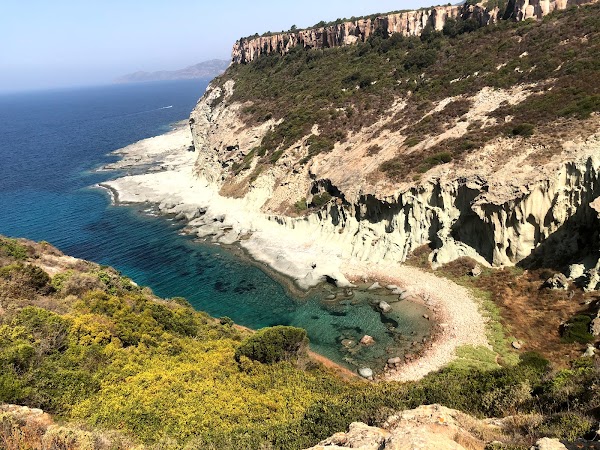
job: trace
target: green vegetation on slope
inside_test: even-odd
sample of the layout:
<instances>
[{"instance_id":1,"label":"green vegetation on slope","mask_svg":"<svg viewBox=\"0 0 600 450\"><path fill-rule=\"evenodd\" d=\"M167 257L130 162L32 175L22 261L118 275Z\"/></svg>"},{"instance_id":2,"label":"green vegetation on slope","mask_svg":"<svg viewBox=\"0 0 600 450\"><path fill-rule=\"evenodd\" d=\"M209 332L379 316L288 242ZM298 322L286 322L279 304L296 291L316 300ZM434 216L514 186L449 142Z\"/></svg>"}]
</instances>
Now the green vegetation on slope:
<instances>
[{"instance_id":1,"label":"green vegetation on slope","mask_svg":"<svg viewBox=\"0 0 600 450\"><path fill-rule=\"evenodd\" d=\"M528 438L515 438L520 445L543 434L572 438L587 432L598 417L600 372L586 359L569 369L554 373L546 361L532 354L524 354L515 366L488 371L456 366L432 375L417 383L368 383L360 381L343 381L314 363L303 362L302 369L295 358L305 345L305 331L281 326L251 335L236 329L226 317L218 321L192 309L183 299L159 300L147 289L138 287L112 269L81 262L62 270L51 278L39 266L45 253L60 254L49 246L0 238L0 402L39 407L66 421L82 422L101 430L117 430L155 448L263 448L292 449L305 448L359 420L378 425L395 411L435 402L479 416L501 416L534 412L544 414L545 419L528 424Z\"/></svg>"},{"instance_id":2,"label":"green vegetation on slope","mask_svg":"<svg viewBox=\"0 0 600 450\"><path fill-rule=\"evenodd\" d=\"M235 80L236 86L232 100L247 103L244 112L248 123L260 123L271 118L284 120L267 134L255 152L262 164L269 164L281 157L281 151L309 134L313 125L319 125L320 135L310 137L310 157L333 148L336 142L343 143L349 133L370 125L382 118L398 98L409 99L406 109L396 113L387 127L392 130L401 130L408 136L407 145L414 145L430 135L438 134L468 111L469 97L484 87L510 89L521 84L536 84L533 95L518 105L504 104L492 114L498 124L482 129L475 125L462 137L441 142L432 149L397 156L380 168L392 178L401 179L412 172L425 171L433 165L461 158L465 153L474 151L497 136L521 136L526 138L534 134L552 134L561 129L574 128L571 122L584 119L600 109L600 10L600 5L591 5L553 13L540 22L528 21L517 23L504 21L496 25L477 29L473 22L448 21L443 32L428 30L419 38L379 32L360 45L320 50L306 50L298 46L284 57L276 55L263 56L248 65L232 65L219 81ZM463 96L442 110L424 117L443 98ZM513 116L512 122L505 123L506 116Z\"/></svg>"}]
</instances>

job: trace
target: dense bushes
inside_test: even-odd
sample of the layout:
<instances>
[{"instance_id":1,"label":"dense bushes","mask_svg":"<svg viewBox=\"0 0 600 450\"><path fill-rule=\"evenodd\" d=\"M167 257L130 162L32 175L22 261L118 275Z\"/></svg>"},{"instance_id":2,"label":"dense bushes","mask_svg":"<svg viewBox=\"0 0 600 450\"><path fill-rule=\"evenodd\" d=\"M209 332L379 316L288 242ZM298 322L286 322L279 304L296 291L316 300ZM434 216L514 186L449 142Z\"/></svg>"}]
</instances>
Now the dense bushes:
<instances>
[{"instance_id":1,"label":"dense bushes","mask_svg":"<svg viewBox=\"0 0 600 450\"><path fill-rule=\"evenodd\" d=\"M563 326L562 335L562 340L567 343L571 343L575 342L582 343L588 343L593 341L594 337L589 333L589 329L592 319L586 315L577 315L570 320Z\"/></svg>"},{"instance_id":2,"label":"dense bushes","mask_svg":"<svg viewBox=\"0 0 600 450\"><path fill-rule=\"evenodd\" d=\"M531 440L545 434L569 439L587 432L600 409L600 372L587 361L581 360L570 369L553 372L548 362L533 354L524 354L517 365L488 371L450 367L417 383L370 383L342 380L312 363L302 371L294 361L307 347L306 331L291 327L274 327L251 334L237 330L227 318L216 320L193 310L184 299L162 302L145 289L129 287L115 271L90 264L86 273L73 269L63 277L55 275L53 282L57 289L43 293L24 290L25 297L18 300L1 299L9 313L0 315L0 402L40 407L66 421L73 420L103 429L116 429L143 442L170 448L230 448L240 449L273 448L289 449L306 448L357 420L379 426L392 412L429 403L439 403L478 416L502 416L534 412L544 415L544 419L528 429ZM95 276L94 291L65 296L64 283L83 279L84 285ZM56 312L35 305L45 304Z\"/></svg>"},{"instance_id":3,"label":"dense bushes","mask_svg":"<svg viewBox=\"0 0 600 450\"><path fill-rule=\"evenodd\" d=\"M293 327L285 326L277 326L258 331L244 340L236 350L235 354L235 358L237 362L243 357L266 364L271 364L277 362L291 360L298 358L308 348L308 338L305 330Z\"/></svg>"}]
</instances>

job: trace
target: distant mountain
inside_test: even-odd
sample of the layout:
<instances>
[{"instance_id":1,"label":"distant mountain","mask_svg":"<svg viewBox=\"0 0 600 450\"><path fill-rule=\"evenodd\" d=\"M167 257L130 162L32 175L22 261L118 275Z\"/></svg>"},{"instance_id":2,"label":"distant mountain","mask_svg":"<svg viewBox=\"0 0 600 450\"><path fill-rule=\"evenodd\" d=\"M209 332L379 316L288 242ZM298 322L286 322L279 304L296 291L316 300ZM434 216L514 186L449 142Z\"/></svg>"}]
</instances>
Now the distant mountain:
<instances>
[{"instance_id":1,"label":"distant mountain","mask_svg":"<svg viewBox=\"0 0 600 450\"><path fill-rule=\"evenodd\" d=\"M164 71L150 72L140 71L122 76L114 80L117 83L130 83L154 81L181 80L186 79L209 78L213 78L223 73L230 63L226 60L219 60L215 59L184 68L179 70L171 71Z\"/></svg>"}]
</instances>

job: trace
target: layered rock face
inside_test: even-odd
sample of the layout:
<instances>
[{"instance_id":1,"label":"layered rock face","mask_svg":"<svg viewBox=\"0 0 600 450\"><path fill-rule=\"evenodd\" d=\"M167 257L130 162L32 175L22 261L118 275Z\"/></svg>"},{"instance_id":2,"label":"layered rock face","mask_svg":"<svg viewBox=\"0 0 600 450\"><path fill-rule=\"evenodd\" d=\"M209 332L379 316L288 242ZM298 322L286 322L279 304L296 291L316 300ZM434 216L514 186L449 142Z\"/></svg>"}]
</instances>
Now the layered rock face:
<instances>
[{"instance_id":1,"label":"layered rock face","mask_svg":"<svg viewBox=\"0 0 600 450\"><path fill-rule=\"evenodd\" d=\"M425 28L429 26L440 32L449 18L475 19L481 26L492 24L505 17L520 20L535 18L539 19L555 10L565 9L570 6L594 2L598 0L512 0L505 11L500 11L498 7L489 9L482 4L475 5L441 6L380 16L373 18L366 18L315 28L241 39L235 43L232 52L232 62L236 64L244 64L252 61L262 55L275 53L281 55L287 54L291 49L297 46L312 49L320 49L344 46L364 42L378 30L383 30L389 34L400 33L405 36L420 36Z\"/></svg>"},{"instance_id":2,"label":"layered rock face","mask_svg":"<svg viewBox=\"0 0 600 450\"><path fill-rule=\"evenodd\" d=\"M447 19L461 17L468 18L473 17L483 25L495 21L498 10L489 11L479 6L464 7L460 6L440 6L427 9L404 12L371 18L360 19L322 27L253 38L242 39L235 44L232 53L232 61L237 64L250 62L264 54L276 53L282 55L286 54L294 47L299 46L312 49L319 49L343 46L365 41L378 30L385 30L388 34L399 33L405 36L419 36L428 25L439 31L443 29Z\"/></svg>"},{"instance_id":3,"label":"layered rock face","mask_svg":"<svg viewBox=\"0 0 600 450\"><path fill-rule=\"evenodd\" d=\"M527 145L524 141L502 138L459 164L439 167L428 172L426 177L417 182L391 183L379 179L379 164L402 145L403 136L387 134L380 137L381 152L376 156L365 156L373 142L371 128L355 135L344 145L337 145L332 152L318 155L307 165L298 162L309 153L303 141L285 150L283 157L274 165L260 168L253 166L237 175L231 174L231 168L241 163L274 123L269 122L251 127L245 125L239 114L242 105L227 102L235 87L232 82L223 88L211 88L191 116L192 132L198 156L197 173L209 182L218 185L224 195L242 197L283 229L296 230L335 245L342 258L364 261L402 262L418 247L427 244L432 248L431 261L435 267L467 255L487 265L508 266L521 262L531 266L562 267L598 247L598 215L589 205L600 196L600 134L594 134L563 143L563 151L541 166L532 163L543 148ZM317 211L298 217L292 213L294 203L301 198L308 200L326 192L333 198ZM481 96L503 98L500 92L485 91ZM215 107L210 107L211 99L224 96L225 100ZM254 170L256 176L247 178Z\"/></svg>"},{"instance_id":4,"label":"layered rock face","mask_svg":"<svg viewBox=\"0 0 600 450\"><path fill-rule=\"evenodd\" d=\"M562 10L574 5L580 5L588 3L594 3L598 0L518 0L514 0L514 7L510 8L513 5L509 5L509 10L513 12L511 17L517 20L526 20L532 18L539 19L548 14L556 10Z\"/></svg>"}]
</instances>

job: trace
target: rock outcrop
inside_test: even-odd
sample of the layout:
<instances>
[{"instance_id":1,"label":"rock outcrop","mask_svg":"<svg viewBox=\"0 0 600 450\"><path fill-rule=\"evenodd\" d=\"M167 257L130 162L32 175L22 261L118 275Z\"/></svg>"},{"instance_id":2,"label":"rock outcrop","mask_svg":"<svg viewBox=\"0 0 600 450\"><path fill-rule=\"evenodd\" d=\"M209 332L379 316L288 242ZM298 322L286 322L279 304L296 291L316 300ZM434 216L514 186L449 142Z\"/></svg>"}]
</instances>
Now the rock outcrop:
<instances>
[{"instance_id":1,"label":"rock outcrop","mask_svg":"<svg viewBox=\"0 0 600 450\"><path fill-rule=\"evenodd\" d=\"M596 0L588 1L590 0L512 0L507 8L507 12L510 17L520 21L532 18L539 19L551 13L556 10L563 10L571 6L595 2Z\"/></svg>"},{"instance_id":2,"label":"rock outcrop","mask_svg":"<svg viewBox=\"0 0 600 450\"><path fill-rule=\"evenodd\" d=\"M589 231L598 229L598 215L589 205L600 196L600 133L563 143L563 151L541 166L532 165L527 159L544 148L515 148L524 143L500 139L465 160L460 166L432 170L420 182L393 184L370 183L378 172L377 158L365 158L364 150L369 144L374 127L356 134L343 146L337 146L332 152L319 155L306 165L297 163L309 152L302 141L286 150L276 165L258 171L250 183L244 174L232 178L231 168L242 161L276 123L272 120L250 127L245 124L240 113L243 105L229 101L236 86L229 80L224 87L210 87L193 112L190 121L197 157L196 169L199 176L226 189L225 195L243 197L251 204L270 215L271 220L284 228L298 230L336 245L342 257L367 261L404 261L417 247L427 244L434 249L429 259L435 267L468 255L485 265L510 266L519 263L557 268L557 262L598 246L598 237ZM326 191L333 199L317 212L301 217L279 213L299 199L307 198ZM381 143L394 151L401 136L383 135ZM498 92L487 91L476 95L503 98Z\"/></svg>"},{"instance_id":3,"label":"rock outcrop","mask_svg":"<svg viewBox=\"0 0 600 450\"><path fill-rule=\"evenodd\" d=\"M442 30L448 18L474 18L481 25L486 25L495 21L498 14L498 8L489 11L481 6L464 6L438 6L430 8L389 14L371 18L361 18L354 20L315 28L241 39L235 43L232 53L232 61L237 64L250 62L262 55L274 53L284 55L297 46L313 49L329 48L350 45L360 42L364 42L377 31L381 30L389 34L400 33L405 36L420 36L425 28L429 26L438 31Z\"/></svg>"},{"instance_id":4,"label":"rock outcrop","mask_svg":"<svg viewBox=\"0 0 600 450\"><path fill-rule=\"evenodd\" d=\"M485 436L489 439L494 439L500 449L504 428L504 421L495 419L479 420L458 411L438 405L429 405L402 412L389 418L382 428L368 426L360 422L351 424L347 433L339 432L308 450L342 450L351 449L374 450L410 450L414 449L425 450L447 450L484 449L489 442L483 441L480 436ZM559 440L544 438L538 441L532 450L567 449Z\"/></svg>"},{"instance_id":5,"label":"rock outcrop","mask_svg":"<svg viewBox=\"0 0 600 450\"><path fill-rule=\"evenodd\" d=\"M501 11L498 7L488 8L482 3L475 5L439 6L411 11L406 11L374 17L362 18L308 29L256 36L241 39L235 43L232 52L232 62L236 64L244 64L252 61L262 55L275 53L283 56L296 46L312 49L320 49L352 45L358 42L364 42L377 31L382 31L388 34L399 33L405 36L420 36L427 27L441 31L449 18L454 19L474 20L481 26L489 25L505 18L511 18L515 20L538 19L556 10L565 9L570 6L593 2L597 0L512 0L505 11Z\"/></svg>"}]
</instances>

